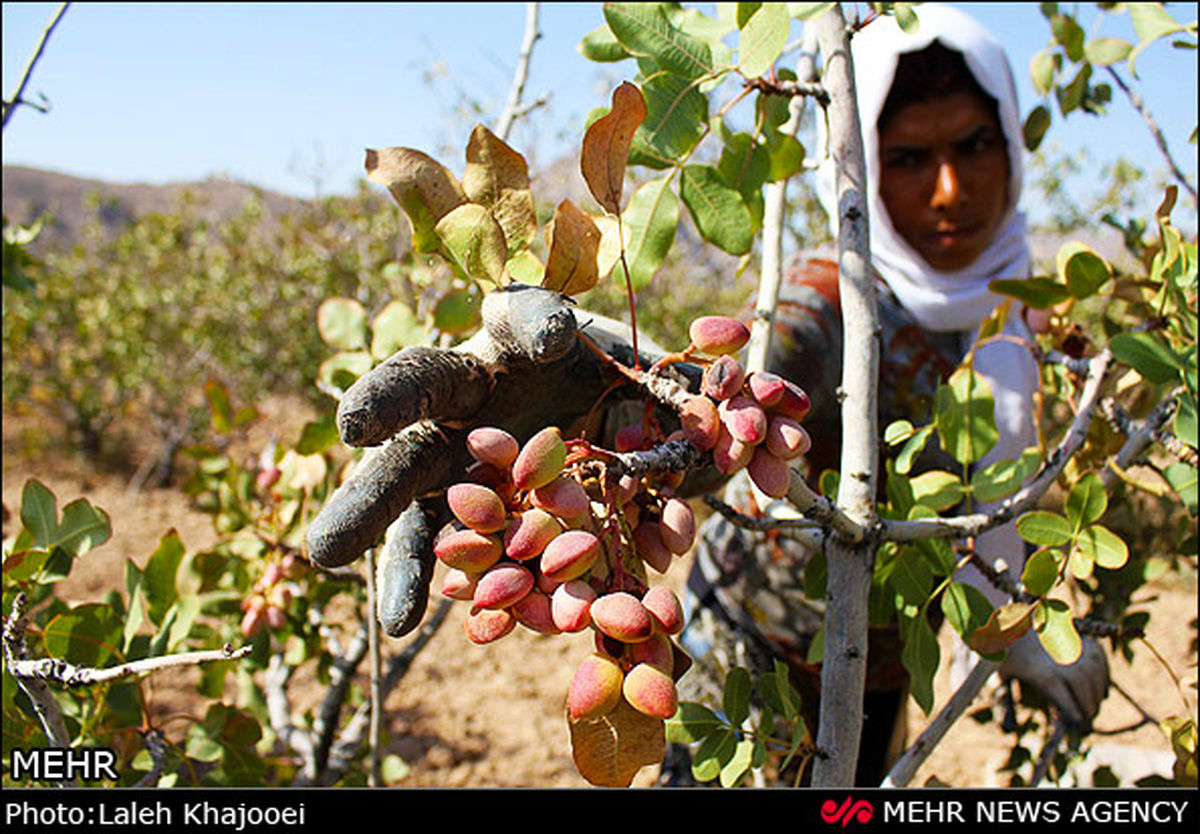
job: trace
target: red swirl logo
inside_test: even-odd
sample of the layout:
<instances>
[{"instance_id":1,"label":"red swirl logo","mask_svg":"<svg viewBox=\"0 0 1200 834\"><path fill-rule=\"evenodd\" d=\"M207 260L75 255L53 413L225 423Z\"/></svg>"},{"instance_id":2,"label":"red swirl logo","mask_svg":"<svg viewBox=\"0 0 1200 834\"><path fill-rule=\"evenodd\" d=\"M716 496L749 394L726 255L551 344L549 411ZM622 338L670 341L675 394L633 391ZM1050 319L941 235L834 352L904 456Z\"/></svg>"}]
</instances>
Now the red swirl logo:
<instances>
[{"instance_id":1,"label":"red swirl logo","mask_svg":"<svg viewBox=\"0 0 1200 834\"><path fill-rule=\"evenodd\" d=\"M823 821L830 824L839 822L844 829L853 821L861 823L868 823L872 818L874 813L873 806L866 800L855 801L852 796L848 796L840 805L833 799L826 800L821 807L820 814Z\"/></svg>"}]
</instances>

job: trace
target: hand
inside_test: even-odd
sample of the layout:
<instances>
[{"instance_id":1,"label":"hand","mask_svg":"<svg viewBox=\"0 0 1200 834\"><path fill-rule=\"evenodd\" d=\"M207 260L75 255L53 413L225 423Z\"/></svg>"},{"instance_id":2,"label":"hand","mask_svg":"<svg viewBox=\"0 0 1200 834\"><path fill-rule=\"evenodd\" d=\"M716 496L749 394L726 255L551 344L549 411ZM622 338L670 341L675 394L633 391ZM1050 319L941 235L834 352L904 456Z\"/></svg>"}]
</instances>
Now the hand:
<instances>
[{"instance_id":1,"label":"hand","mask_svg":"<svg viewBox=\"0 0 1200 834\"><path fill-rule=\"evenodd\" d=\"M1035 635L1030 632L1009 648L1008 653L1000 668L1001 676L1006 679L1017 678L1024 687L1030 687L1059 710L1060 716L1071 729L1088 731L1109 689L1109 669L1106 655L1101 645L1094 638L1084 637L1081 657L1068 666L1060 665L1049 656Z\"/></svg>"},{"instance_id":2,"label":"hand","mask_svg":"<svg viewBox=\"0 0 1200 834\"><path fill-rule=\"evenodd\" d=\"M355 561L387 532L378 567L378 617L390 636L401 636L416 627L424 613L433 566L433 538L449 518L442 492L462 477L471 462L464 440L471 429L485 424L505 429L522 442L546 426L557 425L568 435L583 420L591 437L599 436L597 402L609 406L615 398L604 394L623 377L612 359L633 367L633 353L622 324L580 311L562 294L521 284L488 293L483 304L483 329L468 341L450 350L427 347L406 347L359 379L338 402L337 424L344 443L368 448L346 481L334 492L307 531L308 556L320 567L338 567ZM681 362L666 372L695 391L699 386L699 369ZM648 367L664 354L649 344L642 352L641 366ZM641 393L631 385L617 391Z\"/></svg>"}]
</instances>

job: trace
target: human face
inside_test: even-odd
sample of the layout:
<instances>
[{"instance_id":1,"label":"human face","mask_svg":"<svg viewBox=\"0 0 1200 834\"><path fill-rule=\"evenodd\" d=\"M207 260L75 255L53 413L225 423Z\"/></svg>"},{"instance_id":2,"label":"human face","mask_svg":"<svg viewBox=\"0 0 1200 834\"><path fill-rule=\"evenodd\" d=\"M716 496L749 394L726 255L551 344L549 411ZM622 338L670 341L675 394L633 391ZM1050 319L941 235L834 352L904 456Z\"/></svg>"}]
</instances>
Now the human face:
<instances>
[{"instance_id":1,"label":"human face","mask_svg":"<svg viewBox=\"0 0 1200 834\"><path fill-rule=\"evenodd\" d=\"M971 93L962 92L908 105L896 112L879 131L880 195L896 232L937 271L955 271L967 267L982 254L998 230L1006 210L1010 175L1007 146L1001 126L987 104Z\"/></svg>"}]
</instances>

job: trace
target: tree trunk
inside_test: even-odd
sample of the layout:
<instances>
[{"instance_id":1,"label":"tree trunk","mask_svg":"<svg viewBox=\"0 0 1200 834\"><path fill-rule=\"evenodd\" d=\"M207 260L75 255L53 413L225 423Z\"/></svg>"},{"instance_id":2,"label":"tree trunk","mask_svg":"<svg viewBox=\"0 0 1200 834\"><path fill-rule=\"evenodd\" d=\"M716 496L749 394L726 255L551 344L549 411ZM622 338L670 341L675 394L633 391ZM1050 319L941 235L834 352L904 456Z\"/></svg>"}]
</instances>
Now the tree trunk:
<instances>
[{"instance_id":1,"label":"tree trunk","mask_svg":"<svg viewBox=\"0 0 1200 834\"><path fill-rule=\"evenodd\" d=\"M851 519L868 529L874 529L877 471L877 389L879 345L876 298L870 263L864 159L848 33L841 9L837 6L813 21L823 61L822 79L830 100L827 111L831 153L836 166L839 281L845 335L842 388L843 441L838 506ZM870 534L857 544L831 535L827 550L828 572L824 662L822 667L821 706L812 784L818 787L853 785L862 731L867 652L868 604L877 538Z\"/></svg>"}]
</instances>

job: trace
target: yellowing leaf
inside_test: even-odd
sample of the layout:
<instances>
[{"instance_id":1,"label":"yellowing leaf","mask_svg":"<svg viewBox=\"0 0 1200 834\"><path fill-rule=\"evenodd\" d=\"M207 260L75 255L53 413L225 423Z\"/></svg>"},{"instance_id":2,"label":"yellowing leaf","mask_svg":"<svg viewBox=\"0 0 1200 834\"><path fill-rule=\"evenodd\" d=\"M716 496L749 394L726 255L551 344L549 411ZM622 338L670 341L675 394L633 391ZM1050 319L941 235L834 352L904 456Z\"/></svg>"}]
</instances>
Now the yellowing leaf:
<instances>
[{"instance_id":1,"label":"yellowing leaf","mask_svg":"<svg viewBox=\"0 0 1200 834\"><path fill-rule=\"evenodd\" d=\"M625 170L634 134L646 117L646 104L640 90L630 82L624 82L613 92L611 110L592 124L585 133L581 154L581 171L592 195L602 207L614 214L620 213Z\"/></svg>"},{"instance_id":2,"label":"yellowing leaf","mask_svg":"<svg viewBox=\"0 0 1200 834\"><path fill-rule=\"evenodd\" d=\"M441 218L435 226L435 232L440 244L439 251L462 273L473 278L489 280L497 284L507 283L508 277L505 267L508 255L507 245L503 230L493 216L483 206L473 203L464 203Z\"/></svg>"},{"instance_id":3,"label":"yellowing leaf","mask_svg":"<svg viewBox=\"0 0 1200 834\"><path fill-rule=\"evenodd\" d=\"M599 280L598 261L601 233L589 216L576 207L570 200L563 200L558 206L546 230L548 253L545 276L541 286L569 295L574 295L595 287Z\"/></svg>"},{"instance_id":4,"label":"yellowing leaf","mask_svg":"<svg viewBox=\"0 0 1200 834\"><path fill-rule=\"evenodd\" d=\"M661 762L665 754L665 736L664 721L637 712L622 698L613 710L602 716L581 720L568 719L574 761L581 776L593 785L607 787L628 787L637 771L644 766Z\"/></svg>"},{"instance_id":5,"label":"yellowing leaf","mask_svg":"<svg viewBox=\"0 0 1200 834\"><path fill-rule=\"evenodd\" d=\"M1028 632L1031 625L1032 605L1021 603L1012 603L996 609L983 627L975 630L966 639L967 645L973 650L984 655L994 654L1005 650Z\"/></svg>"},{"instance_id":6,"label":"yellowing leaf","mask_svg":"<svg viewBox=\"0 0 1200 834\"><path fill-rule=\"evenodd\" d=\"M423 152L403 147L390 147L382 150L367 149L365 167L370 180L386 187L407 215L412 226L414 249L420 252L437 252L438 242L434 227L440 219L467 200L461 185L450 171Z\"/></svg>"},{"instance_id":7,"label":"yellowing leaf","mask_svg":"<svg viewBox=\"0 0 1200 834\"><path fill-rule=\"evenodd\" d=\"M536 214L530 186L528 167L525 158L482 125L477 125L472 132L466 151L466 166L461 184L468 199L487 208L504 231L509 257L529 247L536 230Z\"/></svg>"},{"instance_id":8,"label":"yellowing leaf","mask_svg":"<svg viewBox=\"0 0 1200 834\"><path fill-rule=\"evenodd\" d=\"M597 271L601 280L608 276L612 270L619 262L622 249L627 246L630 238L630 230L613 217L609 216L587 214L600 232L601 236L597 254Z\"/></svg>"}]
</instances>

